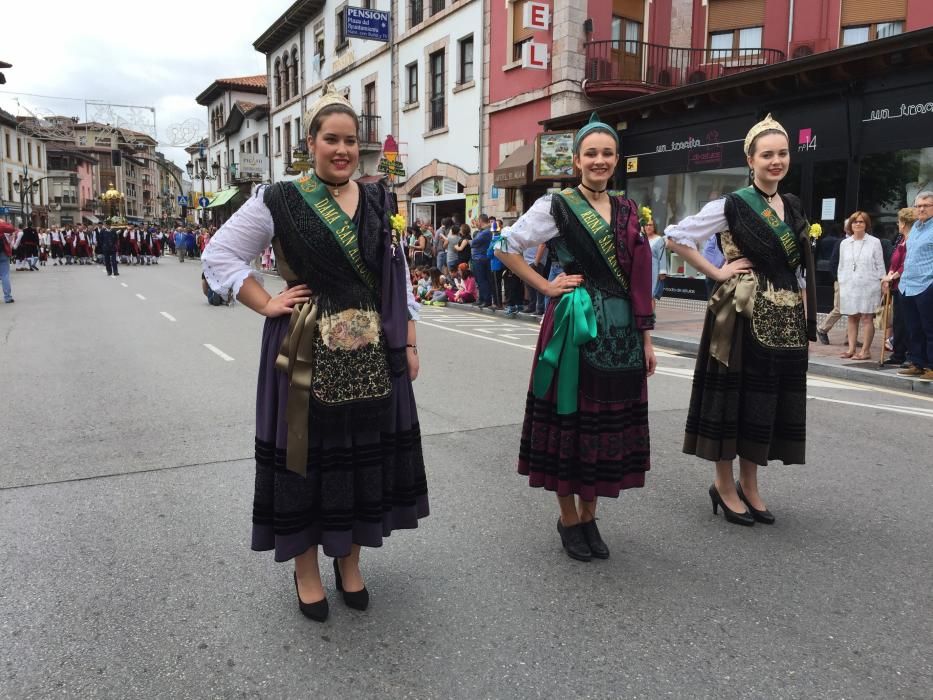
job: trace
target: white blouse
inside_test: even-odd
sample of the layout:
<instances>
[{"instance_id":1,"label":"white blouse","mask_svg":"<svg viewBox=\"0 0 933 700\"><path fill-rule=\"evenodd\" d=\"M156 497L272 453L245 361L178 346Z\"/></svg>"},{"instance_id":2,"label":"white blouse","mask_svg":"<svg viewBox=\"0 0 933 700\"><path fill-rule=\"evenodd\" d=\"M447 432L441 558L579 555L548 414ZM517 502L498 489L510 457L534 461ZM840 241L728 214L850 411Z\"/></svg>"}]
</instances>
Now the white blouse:
<instances>
[{"instance_id":1,"label":"white blouse","mask_svg":"<svg viewBox=\"0 0 933 700\"><path fill-rule=\"evenodd\" d=\"M227 299L235 299L247 277L252 277L263 285L263 275L249 264L270 246L274 235L274 223L271 213L263 200L264 187L260 187L221 227L211 239L201 256L202 266L206 281L213 290ZM420 306L414 296L410 285L406 284L409 316L412 320L420 319ZM405 280L410 278L407 263L402 256L405 266Z\"/></svg>"},{"instance_id":2,"label":"white blouse","mask_svg":"<svg viewBox=\"0 0 933 700\"><path fill-rule=\"evenodd\" d=\"M529 250L535 251L538 246L559 235L556 223L550 213L552 198L552 194L546 194L535 201L531 208L520 217L514 224L503 228L500 239L496 241L494 248L503 252L524 255Z\"/></svg>"},{"instance_id":3,"label":"white blouse","mask_svg":"<svg viewBox=\"0 0 933 700\"><path fill-rule=\"evenodd\" d=\"M719 198L709 202L696 214L685 218L678 223L667 226L664 232L666 237L678 244L689 245L702 251L702 244L718 233L728 230L728 225L725 214L725 198Z\"/></svg>"},{"instance_id":4,"label":"white blouse","mask_svg":"<svg viewBox=\"0 0 933 700\"><path fill-rule=\"evenodd\" d=\"M727 232L729 228L725 213L725 197L708 202L697 214L685 218L678 223L667 226L665 230L665 236L674 242L679 244L692 246L700 250L705 242L718 233ZM800 289L806 289L806 280L802 268L798 266L796 276Z\"/></svg>"}]
</instances>

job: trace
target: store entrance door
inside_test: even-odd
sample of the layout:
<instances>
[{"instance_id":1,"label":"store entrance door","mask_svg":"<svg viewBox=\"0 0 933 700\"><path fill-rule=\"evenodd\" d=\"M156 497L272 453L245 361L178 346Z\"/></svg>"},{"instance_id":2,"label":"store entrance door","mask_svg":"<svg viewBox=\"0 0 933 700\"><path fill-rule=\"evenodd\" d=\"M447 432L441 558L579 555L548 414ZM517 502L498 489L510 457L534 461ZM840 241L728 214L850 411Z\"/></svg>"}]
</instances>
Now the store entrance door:
<instances>
[{"instance_id":1,"label":"store entrance door","mask_svg":"<svg viewBox=\"0 0 933 700\"><path fill-rule=\"evenodd\" d=\"M835 247L829 244L832 236L843 236L843 225L848 212L845 210L848 166L848 161L843 160L806 163L804 180L811 181L809 197L803 199L805 213L810 223L819 223L823 231L822 236L826 239L814 247L814 257L816 268L816 287L817 309L824 313L832 310L833 292L833 276L830 270L830 260Z\"/></svg>"}]
</instances>

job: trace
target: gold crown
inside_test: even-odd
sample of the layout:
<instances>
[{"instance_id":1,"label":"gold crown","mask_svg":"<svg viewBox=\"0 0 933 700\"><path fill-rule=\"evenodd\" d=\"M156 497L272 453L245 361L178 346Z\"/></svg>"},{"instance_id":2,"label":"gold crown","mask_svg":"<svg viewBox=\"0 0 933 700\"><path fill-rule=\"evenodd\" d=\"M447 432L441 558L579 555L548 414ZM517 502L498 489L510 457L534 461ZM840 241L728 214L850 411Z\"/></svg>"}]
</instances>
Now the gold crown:
<instances>
[{"instance_id":1,"label":"gold crown","mask_svg":"<svg viewBox=\"0 0 933 700\"><path fill-rule=\"evenodd\" d=\"M765 131L776 130L782 133L789 139L787 132L782 125L772 118L770 112L764 119L753 126L749 131L744 142L744 152L747 157L752 144L757 137Z\"/></svg>"},{"instance_id":2,"label":"gold crown","mask_svg":"<svg viewBox=\"0 0 933 700\"><path fill-rule=\"evenodd\" d=\"M339 104L348 108L355 113L353 106L346 98L336 92L332 84L327 84L324 88L323 95L305 112L305 129L309 129L315 117L322 109L331 105Z\"/></svg>"}]
</instances>

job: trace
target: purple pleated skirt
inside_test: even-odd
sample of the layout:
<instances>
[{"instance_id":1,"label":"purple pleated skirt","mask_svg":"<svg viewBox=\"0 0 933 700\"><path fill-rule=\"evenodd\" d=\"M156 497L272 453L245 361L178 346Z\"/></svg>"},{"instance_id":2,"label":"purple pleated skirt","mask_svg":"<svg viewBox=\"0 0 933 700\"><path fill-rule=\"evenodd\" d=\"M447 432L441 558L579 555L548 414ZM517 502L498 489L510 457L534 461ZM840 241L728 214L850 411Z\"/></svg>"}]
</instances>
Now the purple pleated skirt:
<instances>
[{"instance_id":1,"label":"purple pleated skirt","mask_svg":"<svg viewBox=\"0 0 933 700\"><path fill-rule=\"evenodd\" d=\"M581 358L578 397L578 410L571 414L558 414L555 382L543 397L537 399L529 387L522 430L517 472L528 477L529 486L556 492L558 496L577 495L588 502L598 497L618 497L621 491L645 486L645 474L650 468L650 446L646 371L642 368L596 369ZM539 357L553 335L555 304L549 304L541 325L532 371L532 376ZM640 333L633 328L617 329L618 333Z\"/></svg>"},{"instance_id":2,"label":"purple pleated skirt","mask_svg":"<svg viewBox=\"0 0 933 700\"><path fill-rule=\"evenodd\" d=\"M313 405L309 428L309 455L306 477L285 469L287 376L275 368L275 360L289 324L288 315L266 320L263 333L257 393L257 413L255 446L256 472L253 512L252 549L259 551L275 550L275 561L286 561L320 544L326 556L341 557L348 555L353 544L377 548L394 530L417 528L419 519L429 515L427 487L418 420L412 386L407 374L393 378L392 398L372 417L362 407L347 406L336 418L330 413L326 427L316 424Z\"/></svg>"}]
</instances>

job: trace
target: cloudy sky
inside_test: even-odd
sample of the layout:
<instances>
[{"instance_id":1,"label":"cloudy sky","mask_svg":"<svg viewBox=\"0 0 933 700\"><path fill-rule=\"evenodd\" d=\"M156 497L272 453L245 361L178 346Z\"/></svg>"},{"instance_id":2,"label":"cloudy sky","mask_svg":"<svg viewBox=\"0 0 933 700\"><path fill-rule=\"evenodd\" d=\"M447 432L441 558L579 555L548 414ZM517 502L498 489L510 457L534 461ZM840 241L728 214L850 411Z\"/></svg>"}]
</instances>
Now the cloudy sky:
<instances>
[{"instance_id":1,"label":"cloudy sky","mask_svg":"<svg viewBox=\"0 0 933 700\"><path fill-rule=\"evenodd\" d=\"M264 56L253 49L252 43L292 4L293 0L223 3L194 0L159 0L152 2L101 0L48 0L41 2L3 2L0 59L14 66L3 70L7 84L0 86L0 107L15 115L52 114L93 118L108 113L106 108L85 104L89 100L115 104L154 107L158 138L164 143L172 139L172 126L197 118L206 130L206 110L194 100L214 79L265 73ZM113 115L141 124L153 122L150 111L114 108ZM188 157L181 148L159 148L182 168Z\"/></svg>"}]
</instances>

